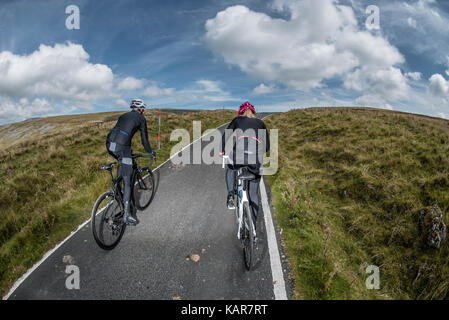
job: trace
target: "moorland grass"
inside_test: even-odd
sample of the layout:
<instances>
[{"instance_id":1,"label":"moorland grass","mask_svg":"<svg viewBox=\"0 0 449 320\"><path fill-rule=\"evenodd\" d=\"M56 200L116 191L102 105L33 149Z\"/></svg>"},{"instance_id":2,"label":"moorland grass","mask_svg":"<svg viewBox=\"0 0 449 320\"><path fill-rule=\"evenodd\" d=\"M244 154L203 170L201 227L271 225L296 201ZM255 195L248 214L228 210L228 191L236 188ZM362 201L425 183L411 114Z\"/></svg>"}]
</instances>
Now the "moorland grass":
<instances>
[{"instance_id":1,"label":"moorland grass","mask_svg":"<svg viewBox=\"0 0 449 320\"><path fill-rule=\"evenodd\" d=\"M448 223L449 195L449 121L440 119L384 110L365 108L311 108L294 110L284 113L272 115L265 120L268 128L279 128L279 149L280 165L277 174L268 178L272 190L277 220L282 231L282 241L285 246L295 286L293 299L449 299L449 253L447 241L439 250L426 248L418 231L418 210L423 207L438 204L444 213L444 220ZM380 267L380 290L367 290L365 283L367 277L366 268L369 264Z\"/></svg>"}]
</instances>

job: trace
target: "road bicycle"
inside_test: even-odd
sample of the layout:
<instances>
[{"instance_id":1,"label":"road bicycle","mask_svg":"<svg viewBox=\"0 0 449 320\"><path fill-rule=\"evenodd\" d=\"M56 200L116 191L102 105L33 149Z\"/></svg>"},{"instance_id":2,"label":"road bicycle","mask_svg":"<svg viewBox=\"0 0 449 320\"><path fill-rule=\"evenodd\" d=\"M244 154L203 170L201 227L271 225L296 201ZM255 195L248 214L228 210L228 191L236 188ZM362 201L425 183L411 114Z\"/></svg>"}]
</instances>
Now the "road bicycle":
<instances>
[{"instance_id":1,"label":"road bicycle","mask_svg":"<svg viewBox=\"0 0 449 320\"><path fill-rule=\"evenodd\" d=\"M243 252L244 263L247 270L250 271L253 265L254 249L256 242L256 231L251 212L248 194L248 187L249 181L255 179L255 175L250 172L247 167L243 167L238 169L234 187L234 193L235 213L238 226L237 237L240 241L242 246ZM227 155L223 155L223 169L225 166L225 162L227 161L232 164L232 160Z\"/></svg>"},{"instance_id":2,"label":"road bicycle","mask_svg":"<svg viewBox=\"0 0 449 320\"><path fill-rule=\"evenodd\" d=\"M117 246L121 239L126 229L126 224L123 220L124 210L123 196L124 188L124 182L122 177L115 177L112 171L116 161L108 164L100 166L100 169L109 171L111 175L112 185L111 189L100 195L93 206L91 220L91 227L95 241L103 250L111 250ZM147 208L153 199L155 191L154 177L151 168L154 157L136 154L131 156L133 160L133 170L131 184L133 187L131 191L131 209L136 211L136 209L143 210ZM150 165L138 168L136 161L137 158L150 158Z\"/></svg>"}]
</instances>

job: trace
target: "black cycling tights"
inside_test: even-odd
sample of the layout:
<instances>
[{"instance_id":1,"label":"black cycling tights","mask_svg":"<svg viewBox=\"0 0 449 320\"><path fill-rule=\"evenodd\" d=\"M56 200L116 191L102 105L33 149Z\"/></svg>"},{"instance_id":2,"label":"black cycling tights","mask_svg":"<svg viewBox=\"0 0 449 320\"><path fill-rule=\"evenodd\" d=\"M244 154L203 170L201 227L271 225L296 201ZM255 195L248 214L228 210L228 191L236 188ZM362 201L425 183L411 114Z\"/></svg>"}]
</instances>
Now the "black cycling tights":
<instances>
[{"instance_id":1,"label":"black cycling tights","mask_svg":"<svg viewBox=\"0 0 449 320\"><path fill-rule=\"evenodd\" d=\"M109 150L110 143L107 141L106 146L109 154L119 161L119 165L117 173L117 177L123 176L124 184L124 197L123 201L125 202L130 201L131 195L131 191L132 185L131 187L132 165L132 157L131 159L132 152L131 148L127 148L119 151L113 152Z\"/></svg>"},{"instance_id":2,"label":"black cycling tights","mask_svg":"<svg viewBox=\"0 0 449 320\"><path fill-rule=\"evenodd\" d=\"M259 193L260 175L258 178L249 181L248 190L249 200L251 205L253 216L254 221L256 221L258 215L259 205L259 199L258 195ZM238 171L227 168L226 173L226 182L228 194L234 191L234 185L236 177Z\"/></svg>"}]
</instances>

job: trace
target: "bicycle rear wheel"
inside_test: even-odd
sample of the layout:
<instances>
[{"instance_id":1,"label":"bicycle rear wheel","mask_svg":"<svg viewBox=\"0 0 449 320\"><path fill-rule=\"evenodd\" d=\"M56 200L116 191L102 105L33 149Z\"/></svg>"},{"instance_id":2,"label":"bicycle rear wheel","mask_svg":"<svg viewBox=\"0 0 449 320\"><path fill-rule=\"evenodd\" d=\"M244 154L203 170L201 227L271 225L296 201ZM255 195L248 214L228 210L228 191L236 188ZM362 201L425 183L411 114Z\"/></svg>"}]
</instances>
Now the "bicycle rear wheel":
<instances>
[{"instance_id":1,"label":"bicycle rear wheel","mask_svg":"<svg viewBox=\"0 0 449 320\"><path fill-rule=\"evenodd\" d=\"M150 168L146 167L141 169L135 173L135 183L133 193L134 202L137 209L142 210L146 209L149 205L153 199L155 191L155 186L153 174Z\"/></svg>"},{"instance_id":2,"label":"bicycle rear wheel","mask_svg":"<svg viewBox=\"0 0 449 320\"><path fill-rule=\"evenodd\" d=\"M92 210L91 227L93 234L95 240L100 247L105 250L112 250L120 241L126 228L126 224L123 223L122 219L124 211L122 202L116 199L113 192L109 191L102 194L97 200Z\"/></svg>"},{"instance_id":3,"label":"bicycle rear wheel","mask_svg":"<svg viewBox=\"0 0 449 320\"><path fill-rule=\"evenodd\" d=\"M254 234L253 230L254 226L252 221L252 217L248 202L243 203L242 231L241 238L243 250L243 254L245 266L248 271L250 271L252 266L253 254L254 248L254 244L253 237L254 239Z\"/></svg>"}]
</instances>

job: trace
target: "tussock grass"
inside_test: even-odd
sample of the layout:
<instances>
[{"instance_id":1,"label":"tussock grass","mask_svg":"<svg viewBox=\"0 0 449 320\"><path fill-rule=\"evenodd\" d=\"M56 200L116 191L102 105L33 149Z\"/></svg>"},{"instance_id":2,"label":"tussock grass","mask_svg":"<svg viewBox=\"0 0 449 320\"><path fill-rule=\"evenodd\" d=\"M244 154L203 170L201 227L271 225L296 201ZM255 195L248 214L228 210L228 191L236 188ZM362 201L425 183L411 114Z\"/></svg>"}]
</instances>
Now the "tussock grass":
<instances>
[{"instance_id":1,"label":"tussock grass","mask_svg":"<svg viewBox=\"0 0 449 320\"><path fill-rule=\"evenodd\" d=\"M266 119L267 127L279 129L279 145L280 167L277 174L269 178L272 189L277 218L283 231L282 237L288 256L295 284L294 299L449 299L449 281L448 242L444 243L440 250L426 249L418 230L418 209L437 203L444 212L444 220L448 223L449 195L449 121L428 117L384 110L363 108L312 108L291 111L283 114L274 114ZM372 263L380 268L380 290L367 290L365 268Z\"/></svg>"},{"instance_id":2,"label":"tussock grass","mask_svg":"<svg viewBox=\"0 0 449 320\"><path fill-rule=\"evenodd\" d=\"M115 125L117 117L124 112L94 114L56 117L27 122L13 125L16 131L21 126L40 127L43 121L64 129L23 137L14 143L0 149L0 292L4 295L15 280L43 256L45 252L53 247L90 216L91 209L96 198L110 187L110 177L106 172L99 170L98 166L115 160L106 152L105 142L107 133ZM154 167L168 159L171 148L179 142L169 142L170 134L173 129L181 128L188 129L192 136L192 121L197 120L202 121L202 130L216 127L231 120L235 116L235 112L227 111L202 111L176 114L162 111L161 140L161 150L157 150L157 111L151 110L146 112L149 135L152 148L157 151L158 157ZM137 153L144 153L138 132L133 140L133 150ZM1 127L0 138L5 136L5 127Z\"/></svg>"}]
</instances>

